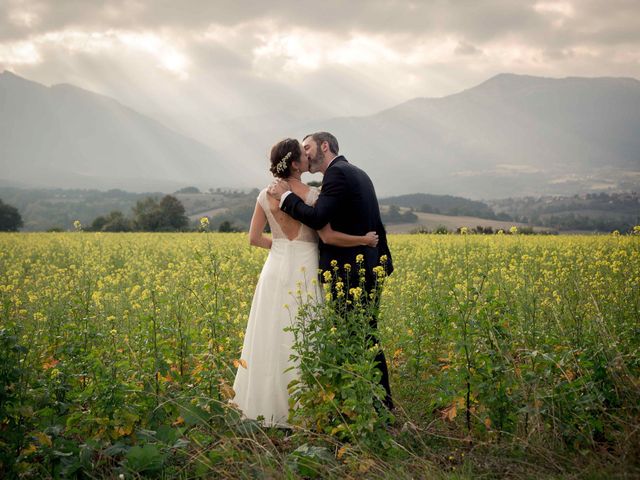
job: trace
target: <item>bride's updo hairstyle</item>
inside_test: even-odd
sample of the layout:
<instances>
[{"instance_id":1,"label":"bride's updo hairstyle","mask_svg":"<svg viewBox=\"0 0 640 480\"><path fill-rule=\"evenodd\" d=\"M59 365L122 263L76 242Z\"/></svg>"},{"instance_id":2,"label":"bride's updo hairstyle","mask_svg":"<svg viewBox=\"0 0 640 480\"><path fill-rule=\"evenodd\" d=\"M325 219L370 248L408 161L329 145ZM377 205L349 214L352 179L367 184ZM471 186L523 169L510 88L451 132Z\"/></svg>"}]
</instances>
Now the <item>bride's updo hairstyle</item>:
<instances>
[{"instance_id":1,"label":"bride's updo hairstyle","mask_svg":"<svg viewBox=\"0 0 640 480\"><path fill-rule=\"evenodd\" d=\"M299 161L301 154L300 143L295 139L288 138L279 142L272 147L270 155L270 160L271 164L270 169L271 173L276 177L281 178L286 178L290 176L291 172L291 161Z\"/></svg>"}]
</instances>

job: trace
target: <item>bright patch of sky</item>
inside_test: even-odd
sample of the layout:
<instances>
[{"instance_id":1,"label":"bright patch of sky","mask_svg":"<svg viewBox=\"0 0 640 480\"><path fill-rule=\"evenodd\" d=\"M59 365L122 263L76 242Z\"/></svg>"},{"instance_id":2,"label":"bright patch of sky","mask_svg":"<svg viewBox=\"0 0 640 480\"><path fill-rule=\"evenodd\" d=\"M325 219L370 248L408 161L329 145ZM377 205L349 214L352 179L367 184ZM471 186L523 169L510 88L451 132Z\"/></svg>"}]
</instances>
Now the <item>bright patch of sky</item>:
<instances>
[{"instance_id":1,"label":"bright patch of sky","mask_svg":"<svg viewBox=\"0 0 640 480\"><path fill-rule=\"evenodd\" d=\"M312 2L303 0L247 0L239 2L187 0L178 4L169 0L114 0L109 2L61 0L0 0L0 71L5 69L43 84L69 83L114 97L126 105L157 118L179 130L205 140L207 125L226 119L279 112L307 118L371 114L415 97L435 97L453 94L503 72L557 77L572 76L624 76L640 78L640 3L636 0L478 0L474 2L365 0Z\"/></svg>"}]
</instances>

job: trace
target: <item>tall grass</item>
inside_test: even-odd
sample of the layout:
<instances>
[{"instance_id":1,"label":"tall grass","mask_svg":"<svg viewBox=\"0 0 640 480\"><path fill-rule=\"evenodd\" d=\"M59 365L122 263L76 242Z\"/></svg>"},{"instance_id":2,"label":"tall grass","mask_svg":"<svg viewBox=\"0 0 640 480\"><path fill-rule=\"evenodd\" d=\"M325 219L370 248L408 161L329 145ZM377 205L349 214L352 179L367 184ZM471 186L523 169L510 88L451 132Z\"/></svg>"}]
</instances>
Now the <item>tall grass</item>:
<instances>
[{"instance_id":1,"label":"tall grass","mask_svg":"<svg viewBox=\"0 0 640 480\"><path fill-rule=\"evenodd\" d=\"M229 404L252 295L266 252L248 247L245 234L2 234L0 243L0 472L25 478L110 477L118 474L186 478L211 475L240 478L263 472L267 476L402 477L495 474L563 475L590 457L589 471L638 474L640 387L640 239L635 236L557 237L415 235L390 237L396 272L385 282L379 323L381 342L390 363L392 387L398 407L396 425L382 426L392 442L385 448L372 448L354 438L307 426L288 432L262 428L259 423L244 420Z\"/></svg>"}]
</instances>

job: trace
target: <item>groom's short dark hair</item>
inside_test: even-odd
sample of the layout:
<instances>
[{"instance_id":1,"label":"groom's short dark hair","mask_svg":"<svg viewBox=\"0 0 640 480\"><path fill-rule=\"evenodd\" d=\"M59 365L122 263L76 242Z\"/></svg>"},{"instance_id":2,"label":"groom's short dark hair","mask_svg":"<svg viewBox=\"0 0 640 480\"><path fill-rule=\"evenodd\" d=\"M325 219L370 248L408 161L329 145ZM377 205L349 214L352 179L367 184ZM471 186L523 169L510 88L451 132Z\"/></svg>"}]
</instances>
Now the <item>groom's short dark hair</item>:
<instances>
[{"instance_id":1,"label":"groom's short dark hair","mask_svg":"<svg viewBox=\"0 0 640 480\"><path fill-rule=\"evenodd\" d=\"M319 147L323 142L327 142L330 150L334 155L338 155L339 149L338 141L335 136L328 132L318 132L309 134L304 137L303 141L310 137L314 140Z\"/></svg>"}]
</instances>

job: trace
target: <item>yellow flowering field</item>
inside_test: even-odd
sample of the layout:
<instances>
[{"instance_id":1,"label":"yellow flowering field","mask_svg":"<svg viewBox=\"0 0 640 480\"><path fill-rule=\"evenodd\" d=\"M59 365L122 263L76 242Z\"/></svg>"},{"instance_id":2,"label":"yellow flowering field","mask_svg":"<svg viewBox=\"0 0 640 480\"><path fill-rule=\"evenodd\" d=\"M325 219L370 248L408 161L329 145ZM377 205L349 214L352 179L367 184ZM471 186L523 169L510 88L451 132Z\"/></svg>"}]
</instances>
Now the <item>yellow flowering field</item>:
<instances>
[{"instance_id":1,"label":"yellow flowering field","mask_svg":"<svg viewBox=\"0 0 640 480\"><path fill-rule=\"evenodd\" d=\"M91 471L116 472L191 478L213 472L232 477L257 461L262 469L306 475L297 462L307 451L291 458L291 448L267 438L267 446L256 448L255 432L234 428L241 425L225 405L236 371L253 290L268 252L248 246L247 234L72 233L0 234L0 471L33 478L65 478ZM402 235L389 238L396 271L385 283L379 325L381 342L389 362L399 425L395 438L408 458L425 458L443 472L469 465L474 469L474 452L503 447L533 455L542 447L551 474L564 472L559 452L583 455L598 453L617 460L617 469L638 468L640 384L640 236L527 236L515 235ZM333 452L334 474L374 476L376 459L351 463L342 445ZM251 448L241 439L254 438Z\"/></svg>"},{"instance_id":2,"label":"yellow flowering field","mask_svg":"<svg viewBox=\"0 0 640 480\"><path fill-rule=\"evenodd\" d=\"M389 344L397 388L413 400L403 404L413 415L429 421L435 414L474 435L493 441L516 438L541 441L559 447L568 444L578 448L594 447L599 441L614 442L619 432L636 428L640 401L640 238L631 236L529 237L515 235L461 236L410 236L393 239L398 269L388 281L383 303L385 345Z\"/></svg>"}]
</instances>

